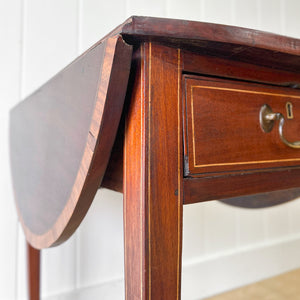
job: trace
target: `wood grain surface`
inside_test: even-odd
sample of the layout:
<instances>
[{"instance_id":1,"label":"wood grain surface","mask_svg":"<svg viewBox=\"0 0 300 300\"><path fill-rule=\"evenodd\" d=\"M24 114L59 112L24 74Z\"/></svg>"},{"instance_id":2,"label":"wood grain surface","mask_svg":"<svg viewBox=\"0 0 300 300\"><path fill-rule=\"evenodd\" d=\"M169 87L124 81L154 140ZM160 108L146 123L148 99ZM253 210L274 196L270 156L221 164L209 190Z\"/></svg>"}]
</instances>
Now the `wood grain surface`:
<instances>
[{"instance_id":1,"label":"wood grain surface","mask_svg":"<svg viewBox=\"0 0 300 300\"><path fill-rule=\"evenodd\" d=\"M224 174L232 172L259 172L263 169L289 167L287 166L300 167L300 151L289 147L282 143L278 131L279 122L275 123L273 130L269 133L264 133L260 126L259 113L261 108L265 103L271 106L274 112L281 112L287 121L284 127L284 136L291 141L300 140L300 90L291 88L275 87L271 85L262 85L245 82L233 81L208 77L187 75L184 77L186 98L185 107L186 111L185 120L186 127L185 144L187 148L187 159L185 176L210 176L220 173ZM292 102L294 119L287 119L286 102Z\"/></svg>"},{"instance_id":2,"label":"wood grain surface","mask_svg":"<svg viewBox=\"0 0 300 300\"><path fill-rule=\"evenodd\" d=\"M29 244L27 242L27 263L28 289L28 295L30 300L40 300L40 275L41 271L40 267L41 255L41 251L34 248Z\"/></svg>"},{"instance_id":3,"label":"wood grain surface","mask_svg":"<svg viewBox=\"0 0 300 300\"><path fill-rule=\"evenodd\" d=\"M238 80L250 82L294 88L300 88L300 73L298 68L296 72L287 71L280 69L270 68L256 64L255 56L251 62L243 62L235 60L230 57L227 58L201 54L184 50L186 51L182 51L184 73L191 74L207 75L207 76L226 79Z\"/></svg>"},{"instance_id":4,"label":"wood grain surface","mask_svg":"<svg viewBox=\"0 0 300 300\"><path fill-rule=\"evenodd\" d=\"M140 50L140 60L137 65L137 73L131 101L126 121L125 138L124 183L124 218L125 240L125 277L126 299L158 299L171 300L180 299L181 275L182 229L182 198L183 194L182 183L182 140L181 83L181 63L179 50L150 43L145 43Z\"/></svg>"},{"instance_id":5,"label":"wood grain surface","mask_svg":"<svg viewBox=\"0 0 300 300\"><path fill-rule=\"evenodd\" d=\"M120 37L116 36L104 40L91 49L57 75L27 99L14 108L11 113L10 132L11 161L15 198L20 219L28 241L36 248L43 248L59 244L70 236L78 226L85 215L102 180L111 152L122 111L130 68L132 47L126 44Z\"/></svg>"},{"instance_id":6,"label":"wood grain surface","mask_svg":"<svg viewBox=\"0 0 300 300\"><path fill-rule=\"evenodd\" d=\"M145 42L154 42L176 50L181 49L182 73L194 74L236 80L268 84L295 89L300 88L300 40L250 29L191 21L132 16L86 52L74 62L13 110L11 114L11 161L16 203L28 241L37 248L47 247L61 243L72 234L84 216L103 178L113 144L113 154L102 185L119 191L123 191L122 167L118 166L123 160L123 143L124 129L120 126L118 138L115 142L115 136L119 122L129 74L132 46L138 48ZM253 184L267 174L244 174L239 178L229 177L229 185L224 187L223 193L210 187L211 177L200 182L185 178L185 196L187 203L205 199L232 197L251 193L270 192L272 188L277 189L275 182L265 189L261 183L251 191L245 178L253 178L249 181ZM271 181L280 178L279 174L287 174L287 179L281 184L281 188L293 188L299 185L296 178L291 179L287 169L275 174L275 169L268 175ZM237 182L246 186L244 190L231 190ZM297 125L293 125L291 138L296 139ZM190 191L201 193L200 199ZM128 89L132 89L133 76ZM207 189L202 193L204 185Z\"/></svg>"},{"instance_id":7,"label":"wood grain surface","mask_svg":"<svg viewBox=\"0 0 300 300\"><path fill-rule=\"evenodd\" d=\"M38 278L39 252L31 247L40 249L60 244L72 235L86 214L100 185L124 192L125 287L126 299L165 300L181 299L182 214L183 204L220 199L228 204L254 208L274 205L296 198L300 192L300 155L282 144L275 127L272 133L263 133L258 122L260 106L267 103L277 112L285 113L283 108L286 101L293 102L295 119L287 121L285 135L292 141L299 139L300 40L249 29L191 21L133 16L123 23L11 111L10 126L11 163L16 206L29 246L29 271L31 299L38 299ZM123 109L126 92L126 105Z\"/></svg>"},{"instance_id":8,"label":"wood grain surface","mask_svg":"<svg viewBox=\"0 0 300 300\"><path fill-rule=\"evenodd\" d=\"M126 21L126 22L116 30L121 33L126 41L130 43L137 43L148 40L155 41L183 49L189 49L202 54L208 54L221 57L226 57L232 60L248 62L252 63L254 60L256 65L266 66L271 68L287 70L299 72L300 68L299 52L300 50L300 40L257 30L224 25L184 20L133 16Z\"/></svg>"},{"instance_id":9,"label":"wood grain surface","mask_svg":"<svg viewBox=\"0 0 300 300\"><path fill-rule=\"evenodd\" d=\"M279 173L273 175L269 173L276 170L274 168L268 173L265 173L266 170L260 169L264 174L255 176L248 174L247 177L243 168L241 172L243 174L239 179L233 176L229 176L219 173L220 178L216 180L216 185L213 178L202 179L198 184L193 180L187 180L187 186L193 186L193 189L198 185L193 196L189 189L184 195L184 204L209 200L222 199L230 197L241 196L233 199L230 198L227 203L238 206L253 208L266 207L283 203L293 200L300 196L300 189L288 189L299 186L299 181L295 183L295 178L290 179L290 172ZM288 91L293 94L298 95L300 90L295 88L300 81L300 74L297 73L271 69L253 64L243 63L228 59L214 57L186 51L182 51L183 74L198 74L206 78L207 82L212 81L233 85L243 85L247 87L264 87L273 91L278 90ZM123 154L123 150L117 142L118 146L113 148L113 153L114 160L110 164L106 186L119 192L123 192L122 160ZM269 149L270 155L280 155L279 149L285 153L285 151L297 156L297 151L293 149L289 149L279 141L276 125L269 139L258 127L258 117L256 111L253 121L263 143L272 140L272 147ZM292 129L294 134L293 138L297 139L299 123L296 119L289 121L295 124L287 129ZM207 157L211 159L209 146L201 143L201 149L207 149ZM224 183L224 194L220 193L220 189L216 188L218 182ZM258 145L255 143L250 145L248 151L252 151ZM237 146L242 145L241 138L235 141ZM244 192L240 190L244 183L247 187ZM270 186L266 186L267 179L270 175ZM243 117L238 113L237 118L242 121ZM238 152L230 159L236 159L236 155L242 155ZM284 107L280 107L280 110L285 114ZM268 152L262 153L269 157ZM278 191L280 188L289 190ZM203 131L206 126L200 126ZM211 124L211 121L207 115L206 117ZM232 110L228 104L228 111ZM223 155L230 155L229 151ZM209 178L214 174L207 174ZM273 188L277 191L270 192ZM222 120L220 120L220 126L222 126ZM213 159L219 160L218 156ZM246 139L245 135L240 136ZM234 185L235 180L238 186ZM185 157L189 154L185 152ZM241 102L238 98L237 103ZM224 110L223 114L228 113ZM283 182L279 179L284 178ZM212 151L218 151L213 148ZM245 196L248 192L249 196ZM292 165L296 163L291 162Z\"/></svg>"},{"instance_id":10,"label":"wood grain surface","mask_svg":"<svg viewBox=\"0 0 300 300\"><path fill-rule=\"evenodd\" d=\"M252 195L254 200L257 194L267 193L280 190L299 188L300 176L300 169L295 169L291 168L291 169L276 171L275 169L268 172L247 173L236 175L232 175L216 176L200 178L184 178L184 204L188 204L212 200L216 200ZM299 189L293 194L295 198L299 197Z\"/></svg>"}]
</instances>

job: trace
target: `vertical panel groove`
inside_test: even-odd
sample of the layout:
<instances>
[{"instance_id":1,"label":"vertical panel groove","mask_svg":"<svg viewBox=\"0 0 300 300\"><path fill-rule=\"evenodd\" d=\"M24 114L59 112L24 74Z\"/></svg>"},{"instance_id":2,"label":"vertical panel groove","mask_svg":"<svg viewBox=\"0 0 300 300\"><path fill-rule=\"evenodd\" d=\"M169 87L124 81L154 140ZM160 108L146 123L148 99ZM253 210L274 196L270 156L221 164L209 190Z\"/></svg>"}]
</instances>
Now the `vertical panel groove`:
<instances>
[{"instance_id":1,"label":"vertical panel groove","mask_svg":"<svg viewBox=\"0 0 300 300\"><path fill-rule=\"evenodd\" d=\"M14 299L17 300L18 298L19 293L18 288L18 274L19 268L18 263L19 265L18 253L19 249L18 236L19 238L18 229L18 220L16 220L15 223L16 223L15 236L15 246L16 244L15 253L15 265L14 284Z\"/></svg>"},{"instance_id":2,"label":"vertical panel groove","mask_svg":"<svg viewBox=\"0 0 300 300\"><path fill-rule=\"evenodd\" d=\"M258 28L262 28L262 9L261 0L256 0L257 12L258 12L257 15L257 26Z\"/></svg>"},{"instance_id":3,"label":"vertical panel groove","mask_svg":"<svg viewBox=\"0 0 300 300\"><path fill-rule=\"evenodd\" d=\"M24 72L23 74L24 64L24 49L25 27L25 10L26 0L19 0L20 2L20 16L21 20L20 21L19 34L20 38L19 51L19 67L18 90L18 101L22 101L23 81ZM20 271L19 251L20 251L25 248L23 247L22 246L20 250L19 239L19 232L20 230L18 224L18 219L16 219L15 242L16 247L15 252L15 292L14 292L16 300L18 299L21 293L19 290L19 277L18 275ZM27 276L28 276L26 272L25 282L29 281L28 280Z\"/></svg>"},{"instance_id":4,"label":"vertical panel groove","mask_svg":"<svg viewBox=\"0 0 300 300\"><path fill-rule=\"evenodd\" d=\"M81 50L82 44L81 46L82 38L82 13L83 13L82 9L83 5L82 0L77 0L77 55L79 55L81 53L82 49Z\"/></svg>"},{"instance_id":5,"label":"vertical panel groove","mask_svg":"<svg viewBox=\"0 0 300 300\"><path fill-rule=\"evenodd\" d=\"M148 205L148 242L149 263L148 284L149 299L151 299L151 245L151 141L151 116L152 118L151 111L151 77L152 75L151 70L151 66L152 44L150 41L149 46L149 68L148 72L149 76L148 89L149 93L148 114L148 146L148 150L147 148L148 154L148 167L147 165L148 171L148 197L147 201Z\"/></svg>"},{"instance_id":6,"label":"vertical panel groove","mask_svg":"<svg viewBox=\"0 0 300 300\"><path fill-rule=\"evenodd\" d=\"M232 9L231 7L232 13L232 23L235 24L236 22L236 0L231 0L232 2Z\"/></svg>"},{"instance_id":7,"label":"vertical panel groove","mask_svg":"<svg viewBox=\"0 0 300 300\"><path fill-rule=\"evenodd\" d=\"M20 25L21 25L20 30L20 50L19 65L20 63L19 70L19 101L23 100L22 99L23 92L24 72L24 49L25 29L25 20L26 14L25 16L26 11L25 9L27 2L27 0L19 0L21 1L21 5L20 10L21 10L20 14L21 18Z\"/></svg>"},{"instance_id":8,"label":"vertical panel groove","mask_svg":"<svg viewBox=\"0 0 300 300\"><path fill-rule=\"evenodd\" d=\"M285 0L281 0L280 3L280 22L281 34L285 34L286 30L286 22L285 17L286 19L285 13L286 15L285 4Z\"/></svg>"},{"instance_id":9,"label":"vertical panel groove","mask_svg":"<svg viewBox=\"0 0 300 300\"><path fill-rule=\"evenodd\" d=\"M80 227L75 234L74 237L75 241L74 246L74 284L76 290L80 287L80 275L79 277L80 271ZM81 25L82 19L82 2L81 0L77 0L77 38L77 55L79 55L81 51L82 31L82 23Z\"/></svg>"}]
</instances>

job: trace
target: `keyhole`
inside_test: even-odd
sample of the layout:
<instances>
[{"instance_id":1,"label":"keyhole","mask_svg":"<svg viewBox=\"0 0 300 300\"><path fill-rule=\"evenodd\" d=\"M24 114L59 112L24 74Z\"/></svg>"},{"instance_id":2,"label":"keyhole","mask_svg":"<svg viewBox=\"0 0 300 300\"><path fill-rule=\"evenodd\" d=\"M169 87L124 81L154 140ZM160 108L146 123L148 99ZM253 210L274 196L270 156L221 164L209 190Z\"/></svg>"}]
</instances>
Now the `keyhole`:
<instances>
[{"instance_id":1,"label":"keyhole","mask_svg":"<svg viewBox=\"0 0 300 300\"><path fill-rule=\"evenodd\" d=\"M287 102L286 104L287 118L288 119L293 119L293 106L291 102Z\"/></svg>"}]
</instances>

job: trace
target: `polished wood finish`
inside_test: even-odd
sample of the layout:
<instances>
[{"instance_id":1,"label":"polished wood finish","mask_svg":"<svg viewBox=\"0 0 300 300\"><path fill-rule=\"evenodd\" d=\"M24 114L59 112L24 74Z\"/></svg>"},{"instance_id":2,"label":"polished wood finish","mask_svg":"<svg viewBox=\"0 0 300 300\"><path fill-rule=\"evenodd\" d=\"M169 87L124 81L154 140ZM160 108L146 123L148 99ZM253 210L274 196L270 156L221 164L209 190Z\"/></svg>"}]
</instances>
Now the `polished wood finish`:
<instances>
[{"instance_id":1,"label":"polished wood finish","mask_svg":"<svg viewBox=\"0 0 300 300\"><path fill-rule=\"evenodd\" d=\"M259 127L259 108L267 102L275 111L285 114L285 104L288 100L294 104L294 119L286 121L285 134L292 141L299 140L300 124L300 40L248 29L190 21L140 17L131 17L12 111L10 131L12 171L17 209L28 241L38 249L56 245L67 239L75 230L87 212L98 187L105 187L124 193L125 289L126 299L163 300L180 299L182 236L182 205L217 199L231 205L254 208L265 207L289 201L300 195L300 150L290 149L281 143L277 131L277 123L271 133L265 134Z\"/></svg>"},{"instance_id":2,"label":"polished wood finish","mask_svg":"<svg viewBox=\"0 0 300 300\"><path fill-rule=\"evenodd\" d=\"M266 133L261 129L259 121L259 114L261 107L265 104L270 105L274 112L281 112L285 117L286 121L284 134L288 140L294 141L300 139L300 124L297 117L291 120L287 118L286 103L291 102L294 107L293 111L295 116L300 116L300 90L289 88L278 88L273 86L253 84L246 82L233 81L200 76L184 76L186 100L185 105L185 121L186 127L185 143L187 147L185 171L185 176L208 176L218 173L231 173L261 172L261 169L280 168L300 165L300 152L283 144L278 133L278 121L270 133Z\"/></svg>"},{"instance_id":3,"label":"polished wood finish","mask_svg":"<svg viewBox=\"0 0 300 300\"><path fill-rule=\"evenodd\" d=\"M120 32L129 43L134 43L147 40L155 41L183 49L187 49L195 51L199 53L228 58L232 60L242 61L252 63L255 59L255 65L267 66L268 67L299 72L300 64L299 56L300 46L300 40L256 30L231 26L191 21L161 18L143 17L137 17L135 16L128 19L121 27L117 28L116 32Z\"/></svg>"},{"instance_id":4,"label":"polished wood finish","mask_svg":"<svg viewBox=\"0 0 300 300\"><path fill-rule=\"evenodd\" d=\"M163 18L132 16L106 36L112 36L118 34L122 35L123 39L130 44L138 45L142 42L147 41L154 41L177 48L191 50L198 54L230 59L232 61L245 62L252 64L255 60L255 66L264 66L272 69L283 70L299 73L300 63L299 58L300 44L300 40L293 38L246 28L201 22Z\"/></svg>"},{"instance_id":5,"label":"polished wood finish","mask_svg":"<svg viewBox=\"0 0 300 300\"><path fill-rule=\"evenodd\" d=\"M125 265L126 299L180 299L181 264L182 224L182 143L181 82L181 63L179 50L161 46L156 44L148 43L142 45L139 53L141 57L137 69L136 79L131 102L126 121L125 138L124 183L124 217L125 239ZM170 132L169 127L175 129Z\"/></svg>"},{"instance_id":6,"label":"polished wood finish","mask_svg":"<svg viewBox=\"0 0 300 300\"><path fill-rule=\"evenodd\" d=\"M11 159L15 197L20 219L28 241L36 248L43 248L59 244L67 239L76 229L85 215L102 180L114 141L122 111L130 68L132 47L123 42L122 37L116 36L104 40L79 58L27 99L12 110L10 131Z\"/></svg>"},{"instance_id":7,"label":"polished wood finish","mask_svg":"<svg viewBox=\"0 0 300 300\"><path fill-rule=\"evenodd\" d=\"M188 204L212 200L216 200L248 195L252 195L274 191L295 188L299 187L299 183L300 169L292 169L268 172L246 173L239 175L228 175L212 177L196 178L184 178L184 204ZM300 195L298 192L298 198ZM294 198L297 198L296 194Z\"/></svg>"},{"instance_id":8,"label":"polished wood finish","mask_svg":"<svg viewBox=\"0 0 300 300\"><path fill-rule=\"evenodd\" d=\"M273 85L285 87L298 88L300 87L300 72L291 72L280 69L269 68L249 62L249 63L239 61L228 58L217 57L212 55L200 55L196 52L186 51L182 51L183 68L185 73L190 74L195 74L206 75L212 77L236 80ZM254 62L255 58L253 58Z\"/></svg>"},{"instance_id":9,"label":"polished wood finish","mask_svg":"<svg viewBox=\"0 0 300 300\"><path fill-rule=\"evenodd\" d=\"M40 298L40 250L34 249L31 245L27 243L27 258L28 268L27 266L28 272L28 287L29 299L32 300L39 300Z\"/></svg>"}]
</instances>

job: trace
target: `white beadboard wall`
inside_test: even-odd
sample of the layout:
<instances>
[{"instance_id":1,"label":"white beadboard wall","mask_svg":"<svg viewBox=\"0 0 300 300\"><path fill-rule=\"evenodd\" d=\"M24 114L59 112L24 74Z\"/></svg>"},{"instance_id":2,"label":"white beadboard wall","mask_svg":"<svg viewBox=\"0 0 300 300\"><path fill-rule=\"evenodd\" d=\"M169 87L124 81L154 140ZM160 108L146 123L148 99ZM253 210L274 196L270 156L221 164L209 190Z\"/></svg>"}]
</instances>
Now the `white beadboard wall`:
<instances>
[{"instance_id":1,"label":"white beadboard wall","mask_svg":"<svg viewBox=\"0 0 300 300\"><path fill-rule=\"evenodd\" d=\"M144 15L187 19L235 25L264 30L300 38L300 0L189 0L185 1L165 0L42 0L0 0L0 66L0 234L1 238L0 257L0 300L27 299L25 253L25 241L15 213L9 168L8 139L8 110L117 25L131 15ZM235 208L216 202L184 206L183 284L182 289L182 299L188 300L199 299L296 268L300 266L300 201L295 201L284 205L267 209L251 210ZM123 299L124 284L123 279L122 195L105 190L99 191L93 204L81 227L72 238L60 247L42 251L42 298L50 300L83 299Z\"/></svg>"}]
</instances>

